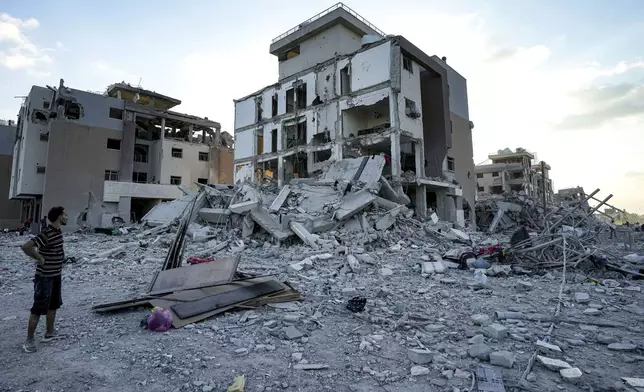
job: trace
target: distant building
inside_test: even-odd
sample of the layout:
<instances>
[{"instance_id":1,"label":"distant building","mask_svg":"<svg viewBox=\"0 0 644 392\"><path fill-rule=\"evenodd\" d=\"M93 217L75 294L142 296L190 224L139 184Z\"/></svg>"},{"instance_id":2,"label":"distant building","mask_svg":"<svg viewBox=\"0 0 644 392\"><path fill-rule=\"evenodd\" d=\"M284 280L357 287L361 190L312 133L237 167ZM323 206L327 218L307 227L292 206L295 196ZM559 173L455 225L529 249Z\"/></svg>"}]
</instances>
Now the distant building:
<instances>
[{"instance_id":1,"label":"distant building","mask_svg":"<svg viewBox=\"0 0 644 392\"><path fill-rule=\"evenodd\" d=\"M233 137L220 131L220 124L207 119L171 111L181 101L158 93L121 83L109 86L105 94L97 94L66 87L61 79L58 88L33 86L20 109L13 154L13 166L8 194L11 199L22 201L22 220L29 218L38 222L52 206L61 205L67 209L69 217L68 229L74 229L81 225L100 227L112 226L113 219L118 217L126 222L139 219L159 201L177 198L184 194L179 186L195 189L194 183L232 183Z\"/></svg>"},{"instance_id":2,"label":"distant building","mask_svg":"<svg viewBox=\"0 0 644 392\"><path fill-rule=\"evenodd\" d=\"M534 159L534 154L529 152L522 148L518 148L514 151L506 148L488 156L492 163L477 165L475 169L477 186L477 194L480 198L492 195L499 195L504 193L513 191L517 192L522 191L531 196L537 195L537 189L534 172L532 168L532 162Z\"/></svg>"},{"instance_id":3,"label":"distant building","mask_svg":"<svg viewBox=\"0 0 644 392\"><path fill-rule=\"evenodd\" d=\"M9 193L11 176L13 147L16 136L16 125L11 121L0 123L0 196L0 230L7 228L12 229L18 228L21 223L21 205L20 201L10 200L7 197Z\"/></svg>"},{"instance_id":4,"label":"distant building","mask_svg":"<svg viewBox=\"0 0 644 392\"><path fill-rule=\"evenodd\" d=\"M273 179L281 186L296 177L307 177L331 162L353 157L383 154L388 157L383 174L402 200L412 201L419 216L425 216L429 207L433 208L443 220L464 223L466 207L475 203L475 189L471 122L469 116L466 79L447 64L445 59L428 55L403 37L387 35L341 2L273 39L269 50L279 61L278 82L245 97L235 100L235 180ZM474 213L466 218L474 223Z\"/></svg>"}]
</instances>

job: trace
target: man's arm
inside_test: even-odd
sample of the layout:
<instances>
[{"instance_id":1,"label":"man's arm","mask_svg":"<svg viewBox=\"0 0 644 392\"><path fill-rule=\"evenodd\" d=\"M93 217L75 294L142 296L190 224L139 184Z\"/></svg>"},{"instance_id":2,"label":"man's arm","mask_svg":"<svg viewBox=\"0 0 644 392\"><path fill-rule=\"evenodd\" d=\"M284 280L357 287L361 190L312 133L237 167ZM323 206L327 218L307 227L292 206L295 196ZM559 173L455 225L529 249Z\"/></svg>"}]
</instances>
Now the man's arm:
<instances>
[{"instance_id":1,"label":"man's arm","mask_svg":"<svg viewBox=\"0 0 644 392\"><path fill-rule=\"evenodd\" d=\"M23 252L35 260L40 264L44 264L45 260L43 256L38 252L36 248L37 246L35 241L33 240L28 240L22 247Z\"/></svg>"}]
</instances>

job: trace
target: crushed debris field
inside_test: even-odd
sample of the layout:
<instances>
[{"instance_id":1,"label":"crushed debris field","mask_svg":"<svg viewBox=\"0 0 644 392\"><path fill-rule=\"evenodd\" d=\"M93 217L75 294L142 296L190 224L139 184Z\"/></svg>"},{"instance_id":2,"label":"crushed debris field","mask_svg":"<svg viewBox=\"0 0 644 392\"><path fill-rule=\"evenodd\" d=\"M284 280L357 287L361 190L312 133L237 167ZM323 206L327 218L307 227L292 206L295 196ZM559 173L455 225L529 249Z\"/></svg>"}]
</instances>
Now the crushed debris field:
<instances>
[{"instance_id":1,"label":"crushed debris field","mask_svg":"<svg viewBox=\"0 0 644 392\"><path fill-rule=\"evenodd\" d=\"M202 187L200 192L157 207L148 215L154 226L120 227L104 233L78 232L65 235L66 264L63 273L63 308L59 311L58 324L65 336L50 343L40 343L37 354L21 352L32 295L33 266L19 248L27 238L9 233L2 238L0 264L1 391L283 391L395 391L636 390L644 368L643 238L595 219L584 204L555 208L545 214L537 203L518 193L491 206L489 201L476 207L478 220L490 222L478 232L441 221L434 215L418 221L406 207L380 192L381 179L377 169L348 189L342 179L296 180L282 189L249 185ZM174 328L159 333L148 329L152 305L170 311Z\"/></svg>"}]
</instances>

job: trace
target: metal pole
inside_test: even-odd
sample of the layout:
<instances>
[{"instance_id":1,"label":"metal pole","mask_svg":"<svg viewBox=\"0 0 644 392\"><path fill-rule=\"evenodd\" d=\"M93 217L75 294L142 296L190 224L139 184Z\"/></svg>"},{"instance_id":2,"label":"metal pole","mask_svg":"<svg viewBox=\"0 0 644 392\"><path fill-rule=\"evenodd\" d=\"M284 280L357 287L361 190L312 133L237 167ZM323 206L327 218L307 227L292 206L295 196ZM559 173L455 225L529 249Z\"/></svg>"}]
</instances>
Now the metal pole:
<instances>
[{"instance_id":1,"label":"metal pole","mask_svg":"<svg viewBox=\"0 0 644 392\"><path fill-rule=\"evenodd\" d=\"M545 166L545 162L541 160L541 164L542 184L542 200L544 211L545 214L547 206L546 201L546 185Z\"/></svg>"}]
</instances>

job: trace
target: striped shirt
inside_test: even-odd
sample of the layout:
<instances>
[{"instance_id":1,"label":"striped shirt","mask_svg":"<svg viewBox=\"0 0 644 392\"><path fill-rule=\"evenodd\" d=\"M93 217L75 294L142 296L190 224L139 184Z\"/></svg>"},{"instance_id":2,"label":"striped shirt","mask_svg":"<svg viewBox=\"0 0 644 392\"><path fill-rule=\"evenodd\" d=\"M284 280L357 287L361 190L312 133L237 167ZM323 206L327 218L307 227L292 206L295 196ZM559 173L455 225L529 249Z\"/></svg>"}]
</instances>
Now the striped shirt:
<instances>
[{"instance_id":1,"label":"striped shirt","mask_svg":"<svg viewBox=\"0 0 644 392\"><path fill-rule=\"evenodd\" d=\"M36 275L46 277L54 277L61 274L64 259L63 238L62 232L51 225L48 225L45 229L32 239L38 248L38 252L42 255L45 260L44 264L37 264Z\"/></svg>"}]
</instances>

